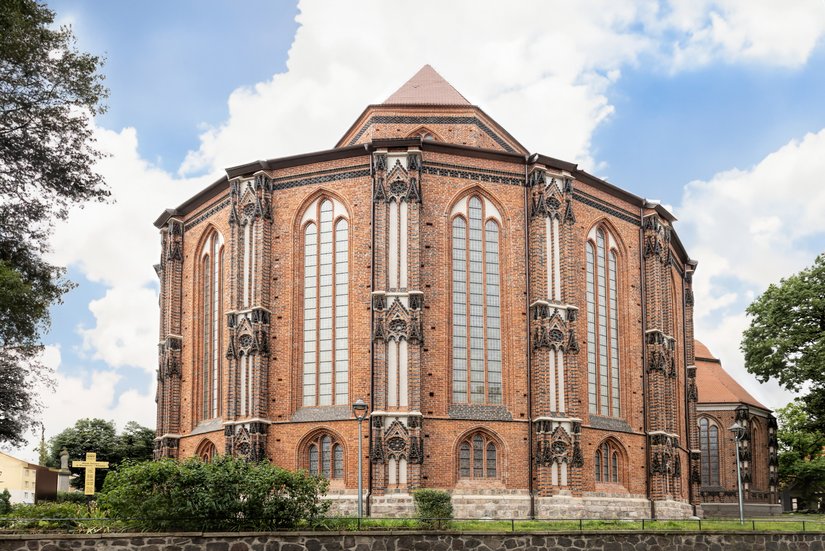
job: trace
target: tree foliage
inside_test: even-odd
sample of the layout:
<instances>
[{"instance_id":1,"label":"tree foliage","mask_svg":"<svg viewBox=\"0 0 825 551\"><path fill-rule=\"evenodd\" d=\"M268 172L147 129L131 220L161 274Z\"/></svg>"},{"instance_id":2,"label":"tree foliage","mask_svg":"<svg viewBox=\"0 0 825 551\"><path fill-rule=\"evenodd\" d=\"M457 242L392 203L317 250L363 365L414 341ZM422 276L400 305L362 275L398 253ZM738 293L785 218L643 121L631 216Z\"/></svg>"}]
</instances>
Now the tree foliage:
<instances>
[{"instance_id":1,"label":"tree foliage","mask_svg":"<svg viewBox=\"0 0 825 551\"><path fill-rule=\"evenodd\" d=\"M19 445L24 441L23 433L35 424L39 403L32 393L37 383L48 379L48 372L40 360L40 337L48 326L49 310L72 285L64 279L64 271L44 260L54 222L67 218L69 207L89 201L104 201L109 194L101 177L93 168L102 154L95 146L90 119L105 110L103 102L108 94L99 70L103 61L95 56L78 51L70 27L54 28L54 13L34 0L5 0L0 3L0 420L0 441Z\"/></svg>"},{"instance_id":2,"label":"tree foliage","mask_svg":"<svg viewBox=\"0 0 825 551\"><path fill-rule=\"evenodd\" d=\"M86 452L97 452L97 460L110 462L110 470L115 469L125 460L143 461L152 459L155 432L151 429L144 427L133 421L126 424L122 432L117 434L114 422L96 418L78 420L73 427L69 427L50 440L48 466L60 467L60 451L64 448L69 452L70 460L84 460ZM84 480L84 469L70 467L71 473L79 475L71 480L75 488L83 488ZM102 488L107 470L96 470L96 490Z\"/></svg>"},{"instance_id":3,"label":"tree foliage","mask_svg":"<svg viewBox=\"0 0 825 551\"><path fill-rule=\"evenodd\" d=\"M741 348L744 353L747 370L763 382L772 377L789 390L799 390L806 381L825 388L825 254L820 254L812 266L782 281L777 285L772 285L746 309L752 320L749 327L744 333Z\"/></svg>"},{"instance_id":4,"label":"tree foliage","mask_svg":"<svg viewBox=\"0 0 825 551\"><path fill-rule=\"evenodd\" d=\"M304 471L292 472L277 467L267 462L255 463L222 455L209 464L194 458L182 462L167 460L125 464L119 469L108 474L98 502L99 508L111 518L127 520L132 528L142 530L198 530L223 531L234 530L255 531L297 527L302 521L310 523L325 513L329 504L321 499L327 488L326 480L311 476Z\"/></svg>"},{"instance_id":5,"label":"tree foliage","mask_svg":"<svg viewBox=\"0 0 825 551\"><path fill-rule=\"evenodd\" d=\"M797 399L776 411L779 427L777 434L779 445L779 479L782 488L793 488L802 493L802 501L806 504L814 503L816 497L825 494L825 457L822 452L825 447L825 434L815 427L803 399Z\"/></svg>"}]
</instances>

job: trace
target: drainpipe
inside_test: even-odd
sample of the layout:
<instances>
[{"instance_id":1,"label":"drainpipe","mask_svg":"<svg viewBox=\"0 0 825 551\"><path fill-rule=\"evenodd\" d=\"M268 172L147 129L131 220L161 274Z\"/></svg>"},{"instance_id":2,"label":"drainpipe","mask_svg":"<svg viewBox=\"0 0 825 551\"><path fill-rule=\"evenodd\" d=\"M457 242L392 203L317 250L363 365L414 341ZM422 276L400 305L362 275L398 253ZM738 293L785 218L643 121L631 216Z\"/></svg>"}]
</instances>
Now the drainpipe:
<instances>
[{"instance_id":1,"label":"drainpipe","mask_svg":"<svg viewBox=\"0 0 825 551\"><path fill-rule=\"evenodd\" d=\"M650 450L648 434L649 430L647 408L648 386L647 359L646 332L647 323L646 308L646 286L644 268L644 215L644 202L639 210L640 214L639 244L640 278L641 308L643 345L642 350L643 390L643 409L645 444L645 469L646 491L647 497L650 503L651 518L655 518L655 508L651 495Z\"/></svg>"},{"instance_id":2,"label":"drainpipe","mask_svg":"<svg viewBox=\"0 0 825 551\"><path fill-rule=\"evenodd\" d=\"M374 340L372 334L374 323L374 315L372 291L374 291L375 284L374 280L375 248L375 204L373 200L375 189L374 169L372 159L371 144L367 143L364 146L369 158L371 183L371 191L369 199L371 207L370 225L371 237L370 291L370 326L369 330L370 340L370 397L369 401L370 409L370 414L375 411L374 404ZM371 499L373 466L371 460L369 460L367 469L368 475L366 503L366 516L371 516ZM369 423L368 440L368 449L371 453L372 447L372 424L371 415L367 417Z\"/></svg>"},{"instance_id":3,"label":"drainpipe","mask_svg":"<svg viewBox=\"0 0 825 551\"><path fill-rule=\"evenodd\" d=\"M530 500L529 505L529 519L535 518L535 499L533 477L534 468L533 461L532 403L532 386L530 328L530 289L531 281L529 247L529 226L530 222L529 203L529 195L530 191L528 182L529 156L525 155L524 215L525 219L525 249L526 271L526 335L527 381L528 387L527 392L528 448L528 487Z\"/></svg>"},{"instance_id":4,"label":"drainpipe","mask_svg":"<svg viewBox=\"0 0 825 551\"><path fill-rule=\"evenodd\" d=\"M683 342L683 364L685 367L684 381L685 385L684 400L685 406L686 446L688 454L688 487L689 493L688 498L692 508L694 516L696 516L696 507L693 503L694 492L692 483L690 481L691 475L690 473L692 456L691 451L692 447L690 418L689 413L690 402L688 398L687 387L687 347ZM683 274L681 291L682 299L682 329L683 341L686 341L686 320L685 281ZM687 262L685 266L685 272L687 269Z\"/></svg>"}]
</instances>

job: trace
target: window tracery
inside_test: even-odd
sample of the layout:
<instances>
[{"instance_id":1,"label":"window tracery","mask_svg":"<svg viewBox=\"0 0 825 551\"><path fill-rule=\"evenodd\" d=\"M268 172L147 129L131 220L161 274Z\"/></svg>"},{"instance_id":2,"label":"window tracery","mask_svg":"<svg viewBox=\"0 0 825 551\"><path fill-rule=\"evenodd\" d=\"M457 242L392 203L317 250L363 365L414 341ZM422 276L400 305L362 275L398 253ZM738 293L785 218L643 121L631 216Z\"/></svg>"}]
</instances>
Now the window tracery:
<instances>
[{"instance_id":1,"label":"window tracery","mask_svg":"<svg viewBox=\"0 0 825 551\"><path fill-rule=\"evenodd\" d=\"M499 467L499 462L497 444L490 436L482 432L477 432L470 435L459 444L459 479L498 479Z\"/></svg>"},{"instance_id":2,"label":"window tracery","mask_svg":"<svg viewBox=\"0 0 825 551\"><path fill-rule=\"evenodd\" d=\"M342 479L344 476L344 454L342 445L335 440L332 436L326 433L321 433L309 442L306 447L306 460L308 465L308 469L311 475L318 476L329 479Z\"/></svg>"},{"instance_id":3,"label":"window tracery","mask_svg":"<svg viewBox=\"0 0 825 551\"><path fill-rule=\"evenodd\" d=\"M701 457L700 461L701 465L701 482L703 486L720 486L719 469L719 430L717 424L711 421L708 418L704 417L699 420L699 425Z\"/></svg>"},{"instance_id":4,"label":"window tracery","mask_svg":"<svg viewBox=\"0 0 825 551\"><path fill-rule=\"evenodd\" d=\"M610 483L621 484L622 480L621 465L622 455L616 444L609 441L605 441L600 445L595 454L594 462L595 470L595 481L601 483Z\"/></svg>"},{"instance_id":5,"label":"window tracery","mask_svg":"<svg viewBox=\"0 0 825 551\"><path fill-rule=\"evenodd\" d=\"M599 227L591 231L586 244L586 284L587 330L588 392L589 410L591 414L606 416L619 417L621 412L620 403L619 321L618 312L618 253L614 238L606 229Z\"/></svg>"},{"instance_id":6,"label":"window tracery","mask_svg":"<svg viewBox=\"0 0 825 551\"><path fill-rule=\"evenodd\" d=\"M304 271L303 294L303 406L323 406L348 403L349 348L348 344L349 276L349 226L344 207L339 201L321 197L308 207L303 220L303 255Z\"/></svg>"},{"instance_id":7,"label":"window tracery","mask_svg":"<svg viewBox=\"0 0 825 551\"><path fill-rule=\"evenodd\" d=\"M502 399L502 359L499 240L501 217L494 205L486 199L474 195L459 202L453 210L452 231L452 342L453 403L500 404Z\"/></svg>"},{"instance_id":8,"label":"window tracery","mask_svg":"<svg viewBox=\"0 0 825 551\"><path fill-rule=\"evenodd\" d=\"M200 357L201 403L200 417L205 420L220 416L222 366L222 329L223 309L222 305L223 289L224 241L220 233L213 230L204 241L200 253L200 263L201 341Z\"/></svg>"}]
</instances>

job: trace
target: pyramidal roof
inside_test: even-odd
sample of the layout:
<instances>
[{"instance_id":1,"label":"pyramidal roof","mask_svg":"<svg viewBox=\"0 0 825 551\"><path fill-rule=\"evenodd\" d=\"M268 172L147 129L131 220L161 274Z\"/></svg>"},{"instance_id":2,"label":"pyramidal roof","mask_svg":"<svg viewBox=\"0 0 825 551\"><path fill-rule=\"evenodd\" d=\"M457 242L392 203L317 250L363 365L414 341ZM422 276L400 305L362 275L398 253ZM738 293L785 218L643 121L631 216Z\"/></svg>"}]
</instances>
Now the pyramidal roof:
<instances>
[{"instance_id":1,"label":"pyramidal roof","mask_svg":"<svg viewBox=\"0 0 825 551\"><path fill-rule=\"evenodd\" d=\"M424 65L417 73L386 100L383 104L394 104L447 105L454 105L471 106L470 102L465 98L437 72L429 65Z\"/></svg>"}]
</instances>

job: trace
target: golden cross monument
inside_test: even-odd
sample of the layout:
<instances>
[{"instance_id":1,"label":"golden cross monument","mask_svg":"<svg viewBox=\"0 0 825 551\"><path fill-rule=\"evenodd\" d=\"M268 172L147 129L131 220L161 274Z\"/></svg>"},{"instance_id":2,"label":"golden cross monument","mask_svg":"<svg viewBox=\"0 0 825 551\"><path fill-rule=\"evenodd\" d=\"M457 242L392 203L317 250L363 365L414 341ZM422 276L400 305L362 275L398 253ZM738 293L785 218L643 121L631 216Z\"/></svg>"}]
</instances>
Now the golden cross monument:
<instances>
[{"instance_id":1,"label":"golden cross monument","mask_svg":"<svg viewBox=\"0 0 825 551\"><path fill-rule=\"evenodd\" d=\"M85 461L72 461L72 467L81 468L85 468L85 476L84 495L94 495L95 491L95 472L97 468L106 469L110 466L108 462L100 461L96 461L96 452L87 452Z\"/></svg>"}]
</instances>

